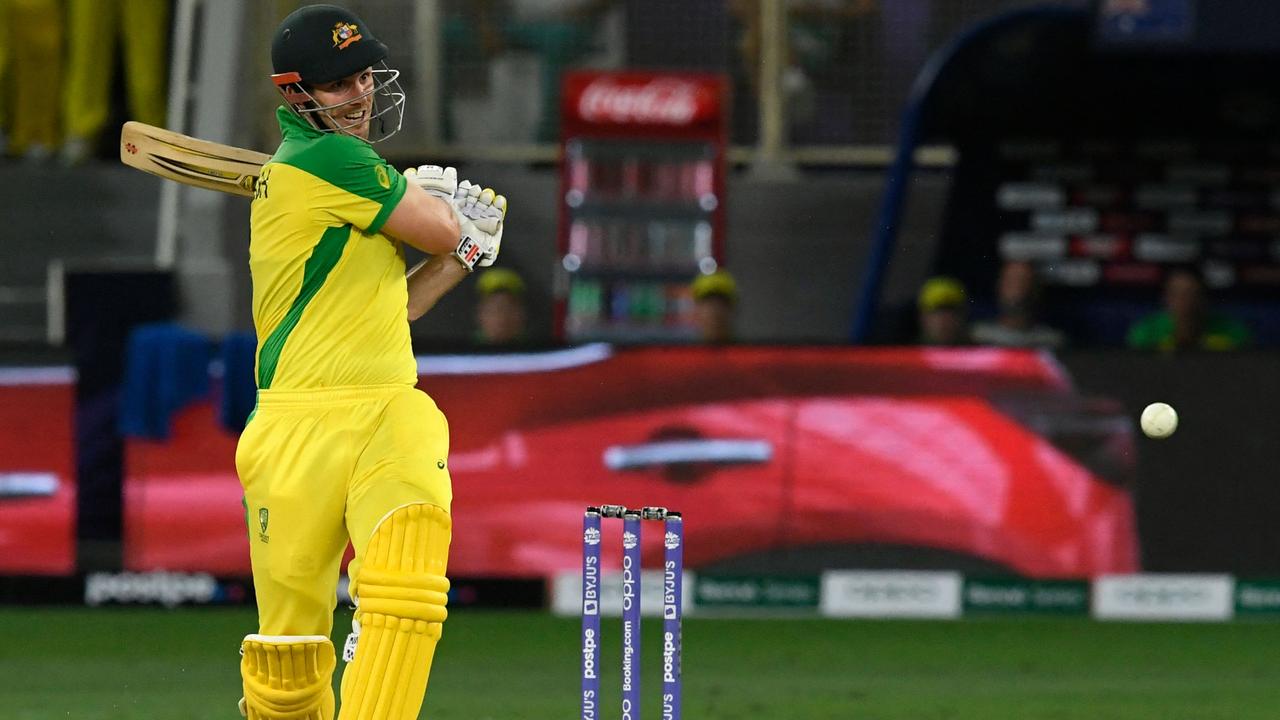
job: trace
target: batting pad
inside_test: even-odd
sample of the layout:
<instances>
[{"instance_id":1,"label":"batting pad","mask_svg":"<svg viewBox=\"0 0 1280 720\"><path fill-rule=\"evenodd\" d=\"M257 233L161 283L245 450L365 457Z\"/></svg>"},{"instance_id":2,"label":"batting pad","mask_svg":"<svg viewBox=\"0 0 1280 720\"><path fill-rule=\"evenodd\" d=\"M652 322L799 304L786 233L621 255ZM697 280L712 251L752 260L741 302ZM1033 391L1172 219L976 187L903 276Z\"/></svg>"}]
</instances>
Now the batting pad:
<instances>
[{"instance_id":1,"label":"batting pad","mask_svg":"<svg viewBox=\"0 0 1280 720\"><path fill-rule=\"evenodd\" d=\"M322 636L265 636L247 635L242 644L241 670L244 694L240 711L250 720L333 720L335 703L331 678L336 664L334 648L329 639Z\"/></svg>"},{"instance_id":2,"label":"batting pad","mask_svg":"<svg viewBox=\"0 0 1280 720\"><path fill-rule=\"evenodd\" d=\"M354 657L343 674L340 720L416 720L424 697L434 651L447 615L446 606L449 583L444 575L451 535L451 518L445 510L431 504L413 504L396 509L380 522L371 539L356 581L358 637Z\"/></svg>"}]
</instances>

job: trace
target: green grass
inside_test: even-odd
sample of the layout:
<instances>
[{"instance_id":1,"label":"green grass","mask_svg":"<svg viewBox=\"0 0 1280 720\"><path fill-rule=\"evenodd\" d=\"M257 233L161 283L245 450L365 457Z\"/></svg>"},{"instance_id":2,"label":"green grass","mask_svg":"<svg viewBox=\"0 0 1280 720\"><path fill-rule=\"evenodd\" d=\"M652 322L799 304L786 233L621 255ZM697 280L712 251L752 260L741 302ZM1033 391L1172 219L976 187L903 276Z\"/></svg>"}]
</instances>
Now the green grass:
<instances>
[{"instance_id":1,"label":"green grass","mask_svg":"<svg viewBox=\"0 0 1280 720\"><path fill-rule=\"evenodd\" d=\"M1279 624L1105 624L1082 619L973 620L960 622L901 622L730 620L691 618L685 622L685 716L693 720L734 719L985 720L1245 720L1275 717L1280 704ZM7 720L82 719L105 720L195 720L236 718L238 641L254 624L252 612L236 609L149 610L0 609L0 716ZM503 613L460 610L448 620L422 715L437 720L563 720L577 716L578 633L576 619L557 619L541 613ZM618 661L617 624L606 622L603 718L617 717ZM645 718L657 718L659 622L645 627ZM348 618L340 616L337 634L341 640Z\"/></svg>"}]
</instances>

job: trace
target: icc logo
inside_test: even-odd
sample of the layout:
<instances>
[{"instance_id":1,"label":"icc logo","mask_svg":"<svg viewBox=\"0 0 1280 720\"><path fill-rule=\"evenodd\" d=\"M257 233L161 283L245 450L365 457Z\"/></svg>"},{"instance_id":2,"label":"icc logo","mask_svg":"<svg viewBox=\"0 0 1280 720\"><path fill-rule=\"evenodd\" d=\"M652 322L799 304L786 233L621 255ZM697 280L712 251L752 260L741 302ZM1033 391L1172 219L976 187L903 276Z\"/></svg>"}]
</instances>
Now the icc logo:
<instances>
[{"instance_id":1,"label":"icc logo","mask_svg":"<svg viewBox=\"0 0 1280 720\"><path fill-rule=\"evenodd\" d=\"M626 549L634 549L638 543L638 539L636 533L628 532L623 535L623 547Z\"/></svg>"},{"instance_id":2,"label":"icc logo","mask_svg":"<svg viewBox=\"0 0 1280 720\"><path fill-rule=\"evenodd\" d=\"M675 549L680 547L681 539L677 533L673 532L667 532L665 535L665 547L668 549Z\"/></svg>"},{"instance_id":3,"label":"icc logo","mask_svg":"<svg viewBox=\"0 0 1280 720\"><path fill-rule=\"evenodd\" d=\"M597 545L600 543L601 535L599 530L595 528L590 528L584 531L584 543L588 545Z\"/></svg>"}]
</instances>

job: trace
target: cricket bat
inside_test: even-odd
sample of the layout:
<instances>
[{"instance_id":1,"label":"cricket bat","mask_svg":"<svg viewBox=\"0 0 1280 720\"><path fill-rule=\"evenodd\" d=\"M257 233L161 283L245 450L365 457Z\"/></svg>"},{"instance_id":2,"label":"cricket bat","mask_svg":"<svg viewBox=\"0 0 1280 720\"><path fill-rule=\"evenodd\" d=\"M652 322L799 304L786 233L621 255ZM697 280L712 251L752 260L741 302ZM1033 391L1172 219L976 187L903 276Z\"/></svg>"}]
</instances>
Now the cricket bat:
<instances>
[{"instance_id":1,"label":"cricket bat","mask_svg":"<svg viewBox=\"0 0 1280 720\"><path fill-rule=\"evenodd\" d=\"M253 197L261 167L271 158L266 154L203 140L135 121L124 123L121 134L120 157L124 164L157 176L189 185L247 197Z\"/></svg>"}]
</instances>

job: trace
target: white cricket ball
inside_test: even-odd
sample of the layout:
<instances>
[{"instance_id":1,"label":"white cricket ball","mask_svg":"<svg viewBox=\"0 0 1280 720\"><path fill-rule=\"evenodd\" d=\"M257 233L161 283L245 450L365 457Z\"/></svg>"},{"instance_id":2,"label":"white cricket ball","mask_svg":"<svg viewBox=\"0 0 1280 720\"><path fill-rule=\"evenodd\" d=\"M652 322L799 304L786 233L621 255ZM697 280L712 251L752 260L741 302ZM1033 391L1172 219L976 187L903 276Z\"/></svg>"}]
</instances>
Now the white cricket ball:
<instances>
[{"instance_id":1,"label":"white cricket ball","mask_svg":"<svg viewBox=\"0 0 1280 720\"><path fill-rule=\"evenodd\" d=\"M1140 424L1143 431L1149 438L1160 439L1166 438L1174 433L1178 424L1178 416L1176 411L1168 404L1161 402L1149 404L1143 411L1140 420Z\"/></svg>"}]
</instances>

